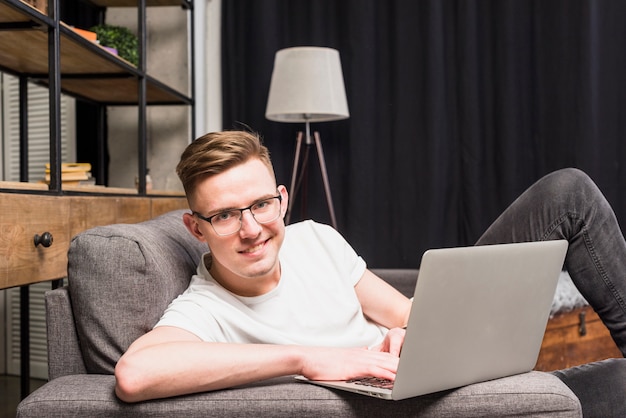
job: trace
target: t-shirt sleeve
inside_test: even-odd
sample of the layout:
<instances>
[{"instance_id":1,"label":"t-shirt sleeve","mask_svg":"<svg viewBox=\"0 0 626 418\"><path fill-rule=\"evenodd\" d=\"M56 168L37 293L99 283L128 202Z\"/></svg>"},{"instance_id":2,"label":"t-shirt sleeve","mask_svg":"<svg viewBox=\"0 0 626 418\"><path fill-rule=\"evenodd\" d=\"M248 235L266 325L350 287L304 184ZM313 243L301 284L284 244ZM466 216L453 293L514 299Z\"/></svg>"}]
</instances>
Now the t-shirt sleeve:
<instances>
[{"instance_id":1,"label":"t-shirt sleeve","mask_svg":"<svg viewBox=\"0 0 626 418\"><path fill-rule=\"evenodd\" d=\"M209 310L202 306L204 297L188 290L179 296L171 302L154 328L161 326L170 326L180 328L192 333L202 340L217 342L210 331L211 329L219 329L219 325L214 317Z\"/></svg>"}]
</instances>

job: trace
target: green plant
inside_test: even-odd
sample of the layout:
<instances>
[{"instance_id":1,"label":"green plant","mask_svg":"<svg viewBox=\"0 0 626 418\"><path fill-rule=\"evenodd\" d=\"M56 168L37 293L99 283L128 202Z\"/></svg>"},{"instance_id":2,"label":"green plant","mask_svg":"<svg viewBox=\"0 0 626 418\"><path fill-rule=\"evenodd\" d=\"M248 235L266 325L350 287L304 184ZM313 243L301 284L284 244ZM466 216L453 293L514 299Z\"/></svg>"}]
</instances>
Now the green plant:
<instances>
[{"instance_id":1,"label":"green plant","mask_svg":"<svg viewBox=\"0 0 626 418\"><path fill-rule=\"evenodd\" d=\"M128 28L105 24L93 26L90 30L96 33L100 45L114 48L118 51L118 55L136 66L138 65L138 39Z\"/></svg>"}]
</instances>

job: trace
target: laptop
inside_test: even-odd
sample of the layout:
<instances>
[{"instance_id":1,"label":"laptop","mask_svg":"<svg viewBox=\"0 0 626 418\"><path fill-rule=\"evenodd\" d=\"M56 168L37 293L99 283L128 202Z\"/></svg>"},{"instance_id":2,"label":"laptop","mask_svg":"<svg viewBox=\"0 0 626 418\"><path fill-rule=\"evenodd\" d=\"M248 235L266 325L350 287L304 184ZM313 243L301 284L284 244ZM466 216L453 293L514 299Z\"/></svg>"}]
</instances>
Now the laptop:
<instances>
[{"instance_id":1,"label":"laptop","mask_svg":"<svg viewBox=\"0 0 626 418\"><path fill-rule=\"evenodd\" d=\"M460 387L470 384L531 371L536 364L560 273L568 246L567 240L435 249L426 251L422 258L412 306L396 377L390 388L379 388L349 381L313 381L298 375L299 380L390 400L398 400Z\"/></svg>"}]
</instances>

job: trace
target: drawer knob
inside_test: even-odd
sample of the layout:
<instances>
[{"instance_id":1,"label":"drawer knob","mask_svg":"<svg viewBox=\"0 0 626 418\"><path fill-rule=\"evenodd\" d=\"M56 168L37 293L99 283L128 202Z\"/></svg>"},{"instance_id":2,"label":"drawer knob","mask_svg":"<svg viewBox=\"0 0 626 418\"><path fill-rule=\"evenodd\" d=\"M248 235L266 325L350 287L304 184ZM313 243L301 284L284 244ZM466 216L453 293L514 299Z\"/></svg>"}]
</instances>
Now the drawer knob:
<instances>
[{"instance_id":1,"label":"drawer knob","mask_svg":"<svg viewBox=\"0 0 626 418\"><path fill-rule=\"evenodd\" d=\"M42 235L36 234L35 233L34 239L34 243L35 247L36 247L41 244L42 246L47 248L51 246L53 242L53 238L52 234L48 232L44 232Z\"/></svg>"}]
</instances>

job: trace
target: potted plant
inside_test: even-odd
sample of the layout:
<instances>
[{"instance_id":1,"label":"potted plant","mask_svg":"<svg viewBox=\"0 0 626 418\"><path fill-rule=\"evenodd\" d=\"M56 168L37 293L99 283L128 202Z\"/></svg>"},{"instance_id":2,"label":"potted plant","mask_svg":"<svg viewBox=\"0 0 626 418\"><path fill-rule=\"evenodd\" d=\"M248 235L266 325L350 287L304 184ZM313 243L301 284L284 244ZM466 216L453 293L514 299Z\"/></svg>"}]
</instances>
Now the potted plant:
<instances>
[{"instance_id":1,"label":"potted plant","mask_svg":"<svg viewBox=\"0 0 626 418\"><path fill-rule=\"evenodd\" d=\"M112 48L116 50L118 55L136 66L138 65L138 38L127 28L113 25L103 24L93 26L90 30L96 33L99 42L101 46Z\"/></svg>"}]
</instances>

